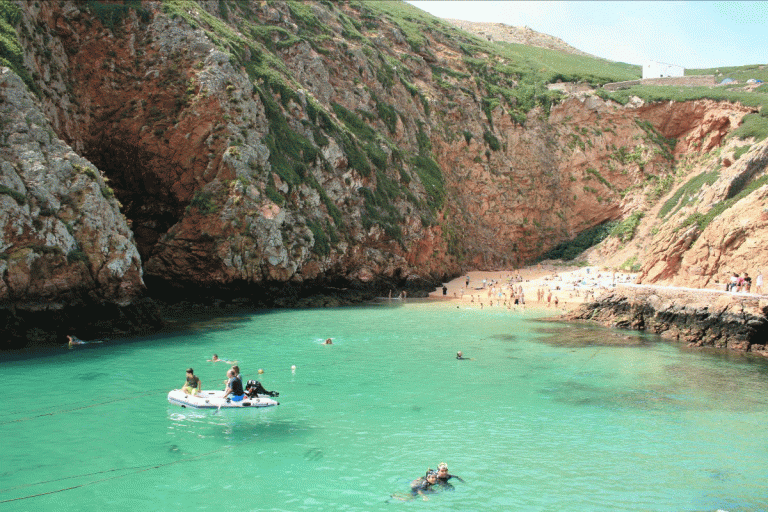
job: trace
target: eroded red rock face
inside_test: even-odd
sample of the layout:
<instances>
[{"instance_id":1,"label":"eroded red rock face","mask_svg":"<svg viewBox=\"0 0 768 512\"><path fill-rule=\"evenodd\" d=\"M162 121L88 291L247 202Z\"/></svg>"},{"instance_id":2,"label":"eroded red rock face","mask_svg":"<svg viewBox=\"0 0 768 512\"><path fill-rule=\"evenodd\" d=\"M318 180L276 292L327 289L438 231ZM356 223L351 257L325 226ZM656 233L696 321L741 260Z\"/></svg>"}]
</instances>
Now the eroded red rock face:
<instances>
[{"instance_id":1,"label":"eroded red rock face","mask_svg":"<svg viewBox=\"0 0 768 512\"><path fill-rule=\"evenodd\" d=\"M768 252L765 242L768 232L768 185L756 186L750 194L747 185L757 176L764 174L768 159L768 141L763 141L750 151L747 158L742 157L730 166L721 168L717 181L695 192L697 196L690 206L683 208L667 221L656 236L647 241L648 248L640 278L642 282L723 289L733 272L741 276L746 272L755 280L759 273L765 275ZM711 210L727 206L719 215L707 218ZM695 222L686 222L692 218Z\"/></svg>"},{"instance_id":2,"label":"eroded red rock face","mask_svg":"<svg viewBox=\"0 0 768 512\"><path fill-rule=\"evenodd\" d=\"M274 72L291 87L282 89L248 69L267 59L261 47L245 48L254 58L238 61L201 29L163 13L160 3L144 3L153 12L145 19L131 12L112 29L105 28L88 10L69 3L45 2L27 7L25 23L47 29L51 56L31 43L30 54L43 77L44 107L57 133L103 171L130 222L147 275L213 286L233 283L300 282L330 279L369 283L382 279L401 283L413 278L441 278L466 269L518 265L586 229L622 217L642 204L645 184L672 172L671 156L714 148L750 109L711 102L619 106L589 94L567 99L547 113L534 108L521 126L502 106L486 113L476 98L486 95L472 79L453 78L448 91L432 74L431 64L467 73L464 57L454 40L428 33L429 49L414 53L400 33L381 19L384 29L369 33L384 56L402 58L402 67L387 84L385 58L368 59L371 48L354 39L341 43L344 24L339 12L319 3L311 7L334 34L321 47L300 39L282 47L278 43L302 33L286 4L251 4L251 11L260 24L276 28L271 46ZM412 161L421 151L431 155L442 171L446 197L438 205ZM339 106L353 113L385 138L369 142L344 124ZM384 165L364 171L354 153L370 143L383 154ZM389 125L377 114L390 106L397 115ZM407 87L397 73L409 78L420 95ZM338 9L357 17L353 6L342 4ZM216 5L202 4L215 14Z\"/></svg>"},{"instance_id":3,"label":"eroded red rock face","mask_svg":"<svg viewBox=\"0 0 768 512\"><path fill-rule=\"evenodd\" d=\"M0 196L0 242L3 257L0 261L0 301L4 304L15 304L16 308L39 309L59 309L69 303L90 299L126 305L141 294L143 290L141 262L126 221L111 190L93 166L55 136L33 97L21 80L7 68L0 68L0 110L6 128L0 164L0 183L3 187Z\"/></svg>"}]
</instances>

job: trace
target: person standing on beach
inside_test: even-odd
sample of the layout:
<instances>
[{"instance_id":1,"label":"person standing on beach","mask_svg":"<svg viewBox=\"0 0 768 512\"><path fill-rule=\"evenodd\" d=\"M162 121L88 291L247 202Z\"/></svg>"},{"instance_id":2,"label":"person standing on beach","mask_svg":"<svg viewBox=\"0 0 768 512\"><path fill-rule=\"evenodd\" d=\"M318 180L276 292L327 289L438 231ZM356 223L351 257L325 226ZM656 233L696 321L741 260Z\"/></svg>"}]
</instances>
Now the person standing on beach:
<instances>
[{"instance_id":1,"label":"person standing on beach","mask_svg":"<svg viewBox=\"0 0 768 512\"><path fill-rule=\"evenodd\" d=\"M763 278L762 271L758 269L758 272L755 283L755 293L759 294L763 293L762 289L763 283Z\"/></svg>"}]
</instances>

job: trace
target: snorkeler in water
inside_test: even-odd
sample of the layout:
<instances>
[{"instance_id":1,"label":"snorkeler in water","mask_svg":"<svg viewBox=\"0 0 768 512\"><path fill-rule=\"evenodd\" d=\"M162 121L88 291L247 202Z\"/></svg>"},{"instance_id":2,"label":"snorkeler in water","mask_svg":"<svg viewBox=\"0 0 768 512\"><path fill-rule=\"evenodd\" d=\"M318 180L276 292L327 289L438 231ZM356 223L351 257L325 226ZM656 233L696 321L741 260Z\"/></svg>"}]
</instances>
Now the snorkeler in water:
<instances>
[{"instance_id":1,"label":"snorkeler in water","mask_svg":"<svg viewBox=\"0 0 768 512\"><path fill-rule=\"evenodd\" d=\"M448 473L448 467L445 462L441 462L438 466L437 476L436 474L437 483L442 486L452 488L452 485L448 482L451 478L455 478L464 484L464 481L460 476L454 475Z\"/></svg>"},{"instance_id":2,"label":"snorkeler in water","mask_svg":"<svg viewBox=\"0 0 768 512\"><path fill-rule=\"evenodd\" d=\"M431 488L437 483L437 472L431 469L427 469L426 475L415 480L411 484L411 493L413 497L422 496L424 501L429 500L425 493L433 492Z\"/></svg>"}]
</instances>

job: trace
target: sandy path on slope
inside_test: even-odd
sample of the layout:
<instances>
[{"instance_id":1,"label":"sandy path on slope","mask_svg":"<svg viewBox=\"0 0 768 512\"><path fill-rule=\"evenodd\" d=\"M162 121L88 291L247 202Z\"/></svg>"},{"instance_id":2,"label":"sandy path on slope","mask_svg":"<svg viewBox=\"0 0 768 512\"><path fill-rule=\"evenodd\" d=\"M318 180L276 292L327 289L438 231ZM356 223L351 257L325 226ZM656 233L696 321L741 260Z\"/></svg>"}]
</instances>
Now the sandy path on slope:
<instances>
[{"instance_id":1,"label":"sandy path on slope","mask_svg":"<svg viewBox=\"0 0 768 512\"><path fill-rule=\"evenodd\" d=\"M557 266L550 264L541 264L508 271L473 271L444 284L445 292L440 288L429 294L430 298L466 303L481 304L485 307L514 307L513 288L517 292L522 288L526 307L547 308L559 313L570 310L608 289L612 289L617 284L634 282L637 275L603 270L598 267ZM469 286L465 283L469 276Z\"/></svg>"}]
</instances>

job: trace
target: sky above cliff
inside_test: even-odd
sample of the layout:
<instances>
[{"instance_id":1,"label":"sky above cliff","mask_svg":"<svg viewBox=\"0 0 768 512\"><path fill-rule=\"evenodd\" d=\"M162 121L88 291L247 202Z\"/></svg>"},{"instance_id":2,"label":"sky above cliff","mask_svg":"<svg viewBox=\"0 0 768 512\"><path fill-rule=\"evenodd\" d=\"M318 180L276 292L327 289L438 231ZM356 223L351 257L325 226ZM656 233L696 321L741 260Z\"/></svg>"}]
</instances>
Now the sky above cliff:
<instances>
[{"instance_id":1,"label":"sky above cliff","mask_svg":"<svg viewBox=\"0 0 768 512\"><path fill-rule=\"evenodd\" d=\"M695 69L768 63L768 54L766 40L768 21L768 1L721 1L717 2L697 1L610 1L463 1L409 0L411 4L440 18L452 18L477 22L497 22L515 26L527 26L536 31L557 37L579 50L607 59L641 65L646 59Z\"/></svg>"}]
</instances>

